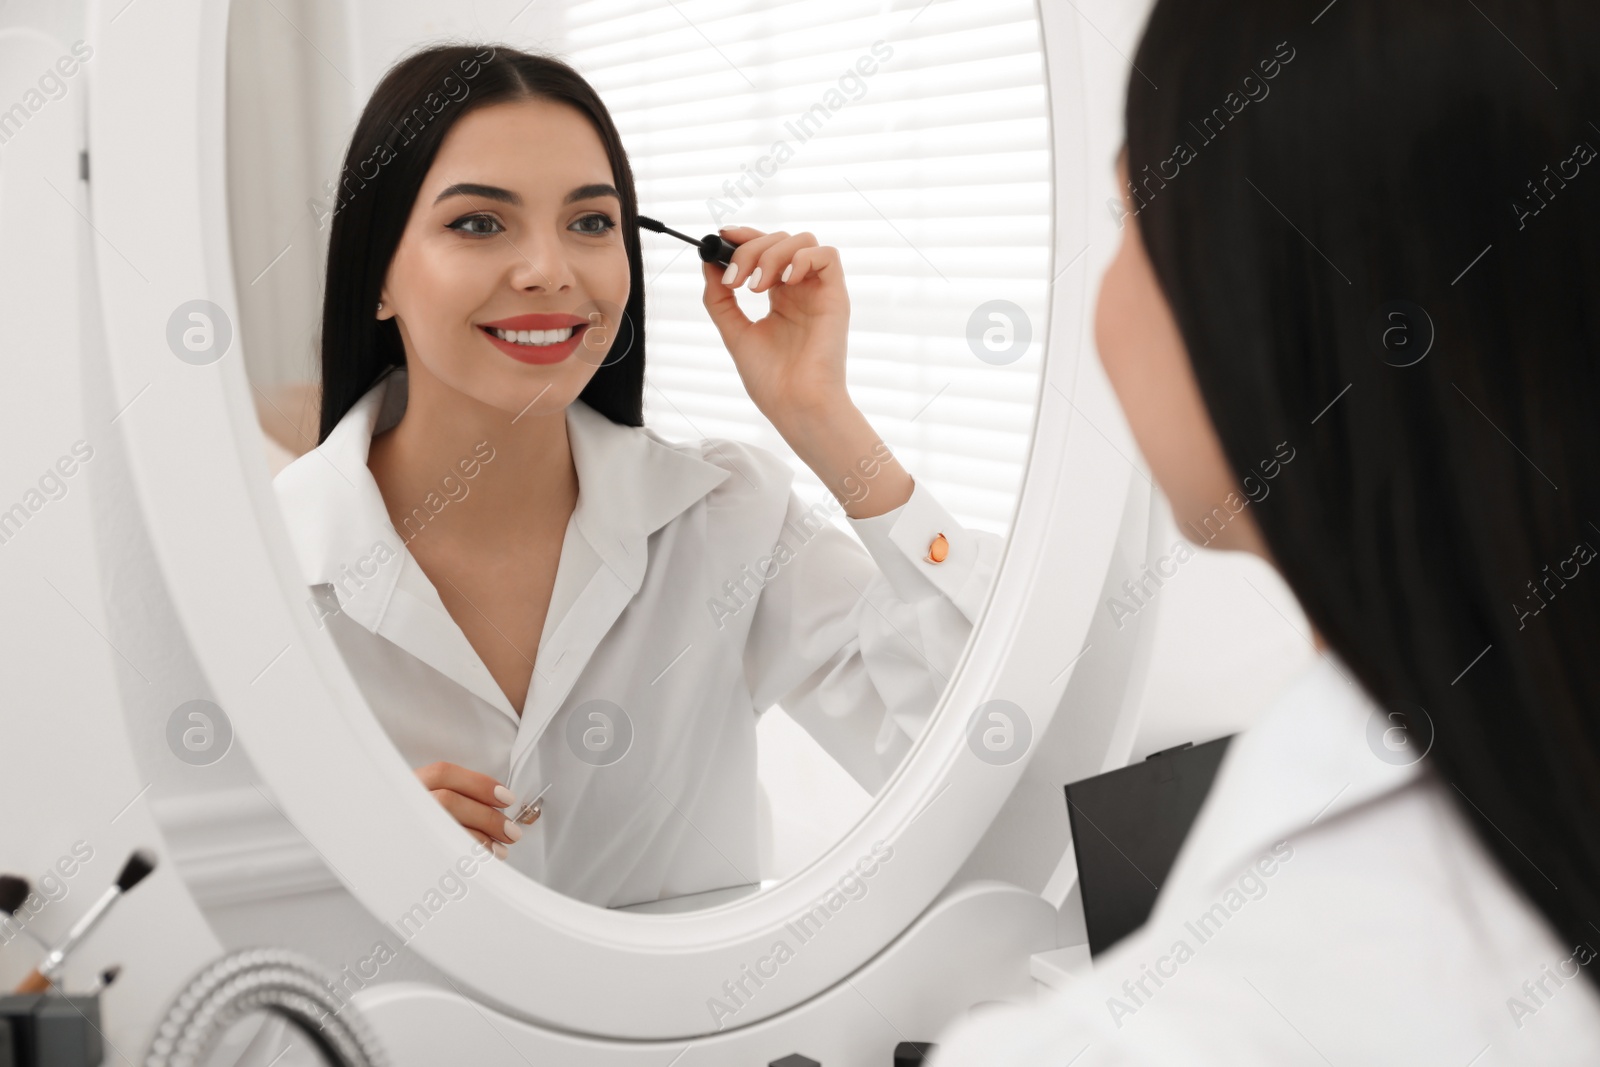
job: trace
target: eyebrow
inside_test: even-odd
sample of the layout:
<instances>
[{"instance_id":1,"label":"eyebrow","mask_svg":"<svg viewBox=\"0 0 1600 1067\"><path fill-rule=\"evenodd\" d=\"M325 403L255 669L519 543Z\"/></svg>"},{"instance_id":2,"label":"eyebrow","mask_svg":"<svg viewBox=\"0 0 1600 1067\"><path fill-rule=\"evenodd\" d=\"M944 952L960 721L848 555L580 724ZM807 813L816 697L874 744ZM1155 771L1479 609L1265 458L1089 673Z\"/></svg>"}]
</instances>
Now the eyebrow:
<instances>
[{"instance_id":1,"label":"eyebrow","mask_svg":"<svg viewBox=\"0 0 1600 1067\"><path fill-rule=\"evenodd\" d=\"M468 182L452 184L441 191L434 200L434 205L454 195L475 196L520 207L523 203L522 198L516 192L496 186ZM563 205L583 200L604 197L613 197L620 200L620 194L613 185L606 183L591 183L572 189L563 200Z\"/></svg>"}]
</instances>

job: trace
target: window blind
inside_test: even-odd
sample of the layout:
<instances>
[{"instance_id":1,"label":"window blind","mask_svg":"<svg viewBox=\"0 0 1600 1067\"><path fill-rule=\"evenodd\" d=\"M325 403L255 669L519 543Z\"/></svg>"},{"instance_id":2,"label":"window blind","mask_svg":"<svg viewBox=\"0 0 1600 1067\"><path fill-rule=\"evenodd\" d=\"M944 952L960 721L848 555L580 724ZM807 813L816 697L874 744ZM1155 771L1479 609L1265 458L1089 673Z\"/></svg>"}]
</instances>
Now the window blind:
<instances>
[{"instance_id":1,"label":"window blind","mask_svg":"<svg viewBox=\"0 0 1600 1067\"><path fill-rule=\"evenodd\" d=\"M545 16L543 46L569 60L601 93L629 150L642 212L695 237L727 224L811 234L840 250L852 306L847 379L852 397L904 466L966 526L1008 534L1033 424L1045 332L1051 241L1048 101L1035 6L1025 1L863 4L841 0L593 0L561 5ZM831 496L753 405L702 303L703 282L694 249L670 237L644 232L648 346L646 423L670 439L725 437L760 445L789 460L796 472L795 489L807 503L827 503ZM1031 329L1032 343L1004 362L979 357L968 338L973 315L993 299L1011 302ZM738 290L738 301L751 319L766 315L768 296Z\"/></svg>"}]
</instances>

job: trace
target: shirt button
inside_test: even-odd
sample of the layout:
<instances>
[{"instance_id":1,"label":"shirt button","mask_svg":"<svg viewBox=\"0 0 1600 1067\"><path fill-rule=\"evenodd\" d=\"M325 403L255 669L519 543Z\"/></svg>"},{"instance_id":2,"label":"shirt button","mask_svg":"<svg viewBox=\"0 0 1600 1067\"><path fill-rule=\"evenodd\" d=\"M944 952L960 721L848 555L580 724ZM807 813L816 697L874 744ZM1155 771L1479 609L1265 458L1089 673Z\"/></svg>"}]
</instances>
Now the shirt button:
<instances>
[{"instance_id":1,"label":"shirt button","mask_svg":"<svg viewBox=\"0 0 1600 1067\"><path fill-rule=\"evenodd\" d=\"M925 561L936 564L945 561L948 556L949 542L943 533L938 533L930 543L928 555L925 557Z\"/></svg>"}]
</instances>

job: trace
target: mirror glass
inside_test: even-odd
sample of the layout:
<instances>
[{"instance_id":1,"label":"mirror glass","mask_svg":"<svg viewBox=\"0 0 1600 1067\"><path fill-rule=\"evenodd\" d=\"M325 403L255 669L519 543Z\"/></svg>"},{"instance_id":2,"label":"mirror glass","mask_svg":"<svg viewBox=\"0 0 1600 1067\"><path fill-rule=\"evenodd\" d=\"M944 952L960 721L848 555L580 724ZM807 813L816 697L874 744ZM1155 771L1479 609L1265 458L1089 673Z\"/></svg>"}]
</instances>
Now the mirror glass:
<instances>
[{"instance_id":1,"label":"mirror glass","mask_svg":"<svg viewBox=\"0 0 1600 1067\"><path fill-rule=\"evenodd\" d=\"M505 849L505 862L543 884L593 905L665 912L719 904L770 886L809 864L855 823L926 728L988 594L1016 506L1038 398L1051 271L1051 161L1045 77L1035 5L1025 0L972 5L806 3L603 3L353 4L233 0L228 53L228 192L239 337L267 461L317 633L337 648L401 758L469 833L538 802L539 814ZM713 317L696 246L643 228L631 272L618 197L584 187L618 182L597 123L573 103L496 100L489 87L514 50L561 58L596 92L632 168L638 212L696 240L733 225L736 243L781 231L838 252L793 281L732 294L750 333L726 310ZM360 116L394 63L441 43L467 43L453 67L427 67L380 136ZM636 425L578 395L591 382L621 380L648 340ZM362 253L383 232L400 234L367 308ZM498 814L471 794L492 778L517 798ZM417 160L421 186L403 202L381 192ZM360 361L398 344L404 367ZM642 280L645 315L632 322L633 276ZM804 244L778 252L798 268ZM337 348L324 375L323 337Z\"/></svg>"}]
</instances>

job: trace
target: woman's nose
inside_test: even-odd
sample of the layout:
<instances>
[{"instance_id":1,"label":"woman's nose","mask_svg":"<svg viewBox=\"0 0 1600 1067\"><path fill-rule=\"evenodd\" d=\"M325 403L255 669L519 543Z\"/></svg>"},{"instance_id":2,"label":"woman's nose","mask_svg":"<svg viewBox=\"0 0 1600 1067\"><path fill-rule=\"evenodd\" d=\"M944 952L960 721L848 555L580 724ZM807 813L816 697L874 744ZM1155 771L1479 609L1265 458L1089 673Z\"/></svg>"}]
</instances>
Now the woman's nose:
<instances>
[{"instance_id":1,"label":"woman's nose","mask_svg":"<svg viewBox=\"0 0 1600 1067\"><path fill-rule=\"evenodd\" d=\"M527 237L515 244L515 261L512 267L512 282L521 289L555 292L570 288L575 280L560 237L553 234L538 233Z\"/></svg>"}]
</instances>

